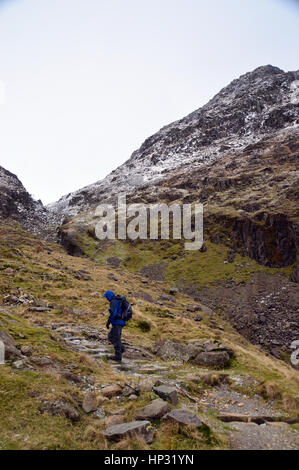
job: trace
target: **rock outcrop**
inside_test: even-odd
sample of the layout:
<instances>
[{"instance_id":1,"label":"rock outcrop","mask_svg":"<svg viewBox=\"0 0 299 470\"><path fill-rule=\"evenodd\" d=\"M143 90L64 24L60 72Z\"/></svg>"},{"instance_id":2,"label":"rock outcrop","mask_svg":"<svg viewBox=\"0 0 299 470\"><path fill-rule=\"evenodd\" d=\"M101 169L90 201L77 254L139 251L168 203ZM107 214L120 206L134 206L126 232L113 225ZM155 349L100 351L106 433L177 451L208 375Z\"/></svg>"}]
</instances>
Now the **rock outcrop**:
<instances>
[{"instance_id":1,"label":"rock outcrop","mask_svg":"<svg viewBox=\"0 0 299 470\"><path fill-rule=\"evenodd\" d=\"M286 72L269 65L258 68L233 81L204 106L182 119L162 128L159 132L148 138L132 155L129 160L115 170L103 180L63 197L49 208L53 220L61 224L68 217L68 225L60 231L60 239L75 251L81 248L74 244L72 217L81 214L75 225L91 228L94 222L94 209L101 202L115 202L119 193L126 194L130 202L202 202L205 207L205 236L216 242L222 242L267 266L286 266L294 263L298 249L298 175L297 171L299 80L299 71Z\"/></svg>"},{"instance_id":2,"label":"rock outcrop","mask_svg":"<svg viewBox=\"0 0 299 470\"><path fill-rule=\"evenodd\" d=\"M46 238L50 239L48 225L48 211L43 205L41 201L35 201L25 188L17 176L0 166L0 220L4 221L5 220L10 219L21 223L23 227L27 229L31 232L38 235L42 234Z\"/></svg>"}]
</instances>

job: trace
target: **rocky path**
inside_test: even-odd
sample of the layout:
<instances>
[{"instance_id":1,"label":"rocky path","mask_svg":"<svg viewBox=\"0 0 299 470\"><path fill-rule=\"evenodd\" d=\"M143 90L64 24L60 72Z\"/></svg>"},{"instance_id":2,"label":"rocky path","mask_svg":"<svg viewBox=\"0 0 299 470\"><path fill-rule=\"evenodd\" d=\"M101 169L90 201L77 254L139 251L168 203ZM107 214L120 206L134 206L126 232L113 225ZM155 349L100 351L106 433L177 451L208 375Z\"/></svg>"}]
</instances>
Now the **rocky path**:
<instances>
[{"instance_id":1,"label":"rocky path","mask_svg":"<svg viewBox=\"0 0 299 470\"><path fill-rule=\"evenodd\" d=\"M229 426L233 429L230 433L230 444L232 449L237 450L297 450L299 446L299 433L291 428L287 423L267 423L259 425L252 423L233 423Z\"/></svg>"},{"instance_id":2,"label":"rocky path","mask_svg":"<svg viewBox=\"0 0 299 470\"><path fill-rule=\"evenodd\" d=\"M199 398L191 395L184 387L185 378L182 374L181 363L177 361L162 361L146 350L125 342L126 354L122 364L111 363L111 368L117 372L124 373L128 376L128 380L139 377L144 379L148 379L150 384L167 387L177 391L179 397L185 399L183 407L187 413L201 411L202 415L214 410L219 421L225 422L231 449L270 449L299 449L299 432L286 422L277 422L282 420L287 421L288 417L281 414L271 403L267 402L257 395L251 397L232 389L230 385L225 380L216 386L206 388ZM111 354L112 349L107 340L106 332L87 325L68 324L45 325L59 334L70 348L88 354L96 360ZM258 384L252 377L244 376L230 376L230 382L235 385ZM200 367L199 374L217 374L217 371ZM169 379L177 367L180 373L175 381Z\"/></svg>"},{"instance_id":3,"label":"rocky path","mask_svg":"<svg viewBox=\"0 0 299 470\"><path fill-rule=\"evenodd\" d=\"M256 417L260 416L272 418L277 418L281 416L281 413L274 409L272 405L268 402L267 402L257 395L250 397L230 389L229 385L222 385L221 387L217 387L210 391L206 391L200 403L206 408L214 409L218 411L219 415L234 416L242 415L252 417Z\"/></svg>"},{"instance_id":4,"label":"rocky path","mask_svg":"<svg viewBox=\"0 0 299 470\"><path fill-rule=\"evenodd\" d=\"M206 392L200 402L204 407L218 411L218 418L227 423L230 429L229 434L229 442L232 449L237 450L294 450L299 448L299 432L294 429L286 422L276 422L275 420L289 419L275 409L272 404L265 401L257 395L250 397L232 390L225 385Z\"/></svg>"}]
</instances>

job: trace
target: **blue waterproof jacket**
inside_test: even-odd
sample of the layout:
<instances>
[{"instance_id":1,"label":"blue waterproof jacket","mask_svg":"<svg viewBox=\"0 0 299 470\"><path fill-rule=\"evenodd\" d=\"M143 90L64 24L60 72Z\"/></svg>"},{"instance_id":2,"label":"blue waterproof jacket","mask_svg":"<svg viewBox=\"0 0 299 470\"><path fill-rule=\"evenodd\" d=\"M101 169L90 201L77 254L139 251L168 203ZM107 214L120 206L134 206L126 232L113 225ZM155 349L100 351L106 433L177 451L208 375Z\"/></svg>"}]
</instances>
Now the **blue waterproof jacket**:
<instances>
[{"instance_id":1,"label":"blue waterproof jacket","mask_svg":"<svg viewBox=\"0 0 299 470\"><path fill-rule=\"evenodd\" d=\"M110 306L109 311L110 315L108 319L108 324L125 326L126 322L120 318L116 318L122 314L121 305L120 301L117 300L114 293L112 291L108 290L104 295L105 298L110 302Z\"/></svg>"}]
</instances>

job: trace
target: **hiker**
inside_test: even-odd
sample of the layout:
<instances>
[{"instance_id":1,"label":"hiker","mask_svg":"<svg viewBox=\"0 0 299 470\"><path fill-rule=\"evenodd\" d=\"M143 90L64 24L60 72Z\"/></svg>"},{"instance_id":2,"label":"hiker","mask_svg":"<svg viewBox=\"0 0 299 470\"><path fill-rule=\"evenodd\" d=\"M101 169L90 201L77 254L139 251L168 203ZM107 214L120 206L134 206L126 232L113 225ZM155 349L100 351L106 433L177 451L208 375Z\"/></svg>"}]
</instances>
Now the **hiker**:
<instances>
[{"instance_id":1,"label":"hiker","mask_svg":"<svg viewBox=\"0 0 299 470\"><path fill-rule=\"evenodd\" d=\"M103 296L110 302L109 314L110 313L106 326L107 329L109 329L111 323L112 324L112 328L108 335L108 340L113 344L115 351L115 356L109 356L108 359L118 362L122 362L122 354L124 353L125 349L121 342L122 328L126 325L126 321L123 318L123 307L122 303L124 298L115 295L112 291L108 290Z\"/></svg>"}]
</instances>

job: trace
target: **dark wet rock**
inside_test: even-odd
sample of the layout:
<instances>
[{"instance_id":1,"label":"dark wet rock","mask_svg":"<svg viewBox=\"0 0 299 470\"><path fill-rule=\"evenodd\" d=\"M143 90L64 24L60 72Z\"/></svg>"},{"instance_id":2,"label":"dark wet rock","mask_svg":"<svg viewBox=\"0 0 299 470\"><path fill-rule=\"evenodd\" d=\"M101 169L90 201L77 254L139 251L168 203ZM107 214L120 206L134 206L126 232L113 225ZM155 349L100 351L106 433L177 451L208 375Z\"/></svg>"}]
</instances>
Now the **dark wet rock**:
<instances>
[{"instance_id":1,"label":"dark wet rock","mask_svg":"<svg viewBox=\"0 0 299 470\"><path fill-rule=\"evenodd\" d=\"M148 405L143 408L136 413L136 419L139 420L150 420L161 419L165 414L169 412L171 408L170 407L169 403L161 399L157 399L155 400L154 400Z\"/></svg>"},{"instance_id":2,"label":"dark wet rock","mask_svg":"<svg viewBox=\"0 0 299 470\"><path fill-rule=\"evenodd\" d=\"M82 407L86 414L97 410L97 399L96 394L94 391L90 391L86 393L86 394L83 401Z\"/></svg>"},{"instance_id":3,"label":"dark wet rock","mask_svg":"<svg viewBox=\"0 0 299 470\"><path fill-rule=\"evenodd\" d=\"M70 229L63 227L61 227L58 232L58 237L59 241L63 247L64 247L68 254L72 255L73 256L83 256L84 254L84 250L82 246L81 245L79 234L75 229Z\"/></svg>"},{"instance_id":4,"label":"dark wet rock","mask_svg":"<svg viewBox=\"0 0 299 470\"><path fill-rule=\"evenodd\" d=\"M192 426L199 427L203 425L203 423L201 419L196 415L190 411L186 409L175 409L168 413L164 416L163 420L169 420L184 426Z\"/></svg>"},{"instance_id":5,"label":"dark wet rock","mask_svg":"<svg viewBox=\"0 0 299 470\"><path fill-rule=\"evenodd\" d=\"M206 367L223 367L228 365L230 361L230 357L226 351L221 351L219 352L200 352L196 357L194 360L195 364Z\"/></svg>"},{"instance_id":6,"label":"dark wet rock","mask_svg":"<svg viewBox=\"0 0 299 470\"><path fill-rule=\"evenodd\" d=\"M106 387L102 388L101 392L104 397L110 398L121 395L122 391L121 387L120 386L116 384L111 384L113 385L104 386Z\"/></svg>"},{"instance_id":7,"label":"dark wet rock","mask_svg":"<svg viewBox=\"0 0 299 470\"><path fill-rule=\"evenodd\" d=\"M148 444L152 443L154 438L155 430L151 425L150 421L135 421L133 422L120 424L108 427L105 432L105 437L110 440L114 441L118 441L128 437L132 438L141 437L145 439Z\"/></svg>"},{"instance_id":8,"label":"dark wet rock","mask_svg":"<svg viewBox=\"0 0 299 470\"><path fill-rule=\"evenodd\" d=\"M178 395L177 390L173 387L172 387L165 385L159 385L161 386L153 387L153 389L154 393L164 400L168 401L169 402L174 405L177 405L178 401Z\"/></svg>"},{"instance_id":9,"label":"dark wet rock","mask_svg":"<svg viewBox=\"0 0 299 470\"><path fill-rule=\"evenodd\" d=\"M171 295L163 294L159 296L159 300L163 302L166 302L175 303L176 301L175 297Z\"/></svg>"},{"instance_id":10,"label":"dark wet rock","mask_svg":"<svg viewBox=\"0 0 299 470\"><path fill-rule=\"evenodd\" d=\"M180 360L181 361L186 362L195 357L199 350L195 345L178 342L171 341L167 340L162 340L155 344L153 349L158 356L165 360L172 359Z\"/></svg>"},{"instance_id":11,"label":"dark wet rock","mask_svg":"<svg viewBox=\"0 0 299 470\"><path fill-rule=\"evenodd\" d=\"M271 354L278 359L280 359L281 358L281 354L279 349L277 348L272 348L271 350Z\"/></svg>"}]
</instances>

